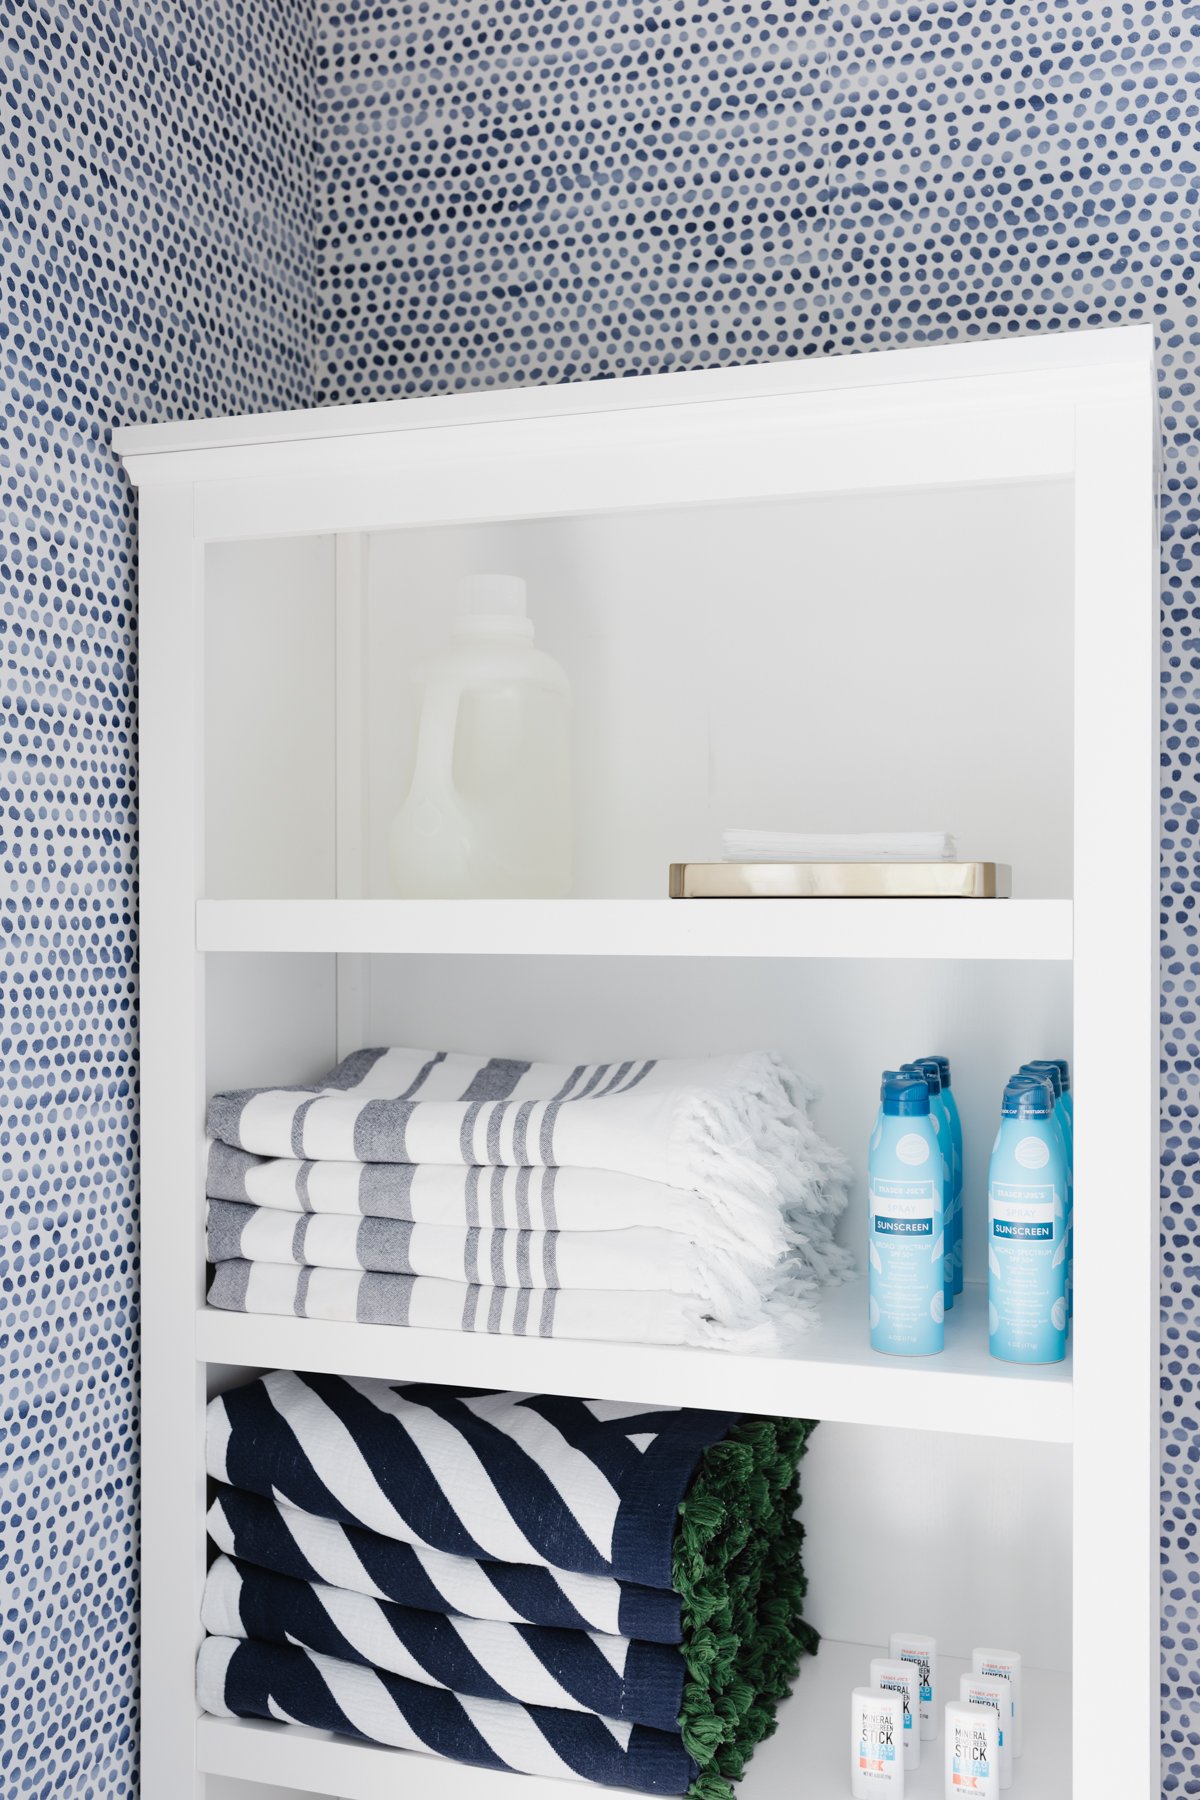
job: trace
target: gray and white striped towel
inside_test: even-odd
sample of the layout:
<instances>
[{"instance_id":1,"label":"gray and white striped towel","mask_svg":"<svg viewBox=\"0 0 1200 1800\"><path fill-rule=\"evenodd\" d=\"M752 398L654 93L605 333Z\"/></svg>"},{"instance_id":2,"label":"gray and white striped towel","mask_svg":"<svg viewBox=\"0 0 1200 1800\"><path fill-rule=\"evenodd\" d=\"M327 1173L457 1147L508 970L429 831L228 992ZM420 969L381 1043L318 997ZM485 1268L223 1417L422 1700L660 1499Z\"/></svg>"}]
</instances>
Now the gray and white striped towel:
<instances>
[{"instance_id":1,"label":"gray and white striped towel","mask_svg":"<svg viewBox=\"0 0 1200 1800\"><path fill-rule=\"evenodd\" d=\"M305 1161L602 1169L698 1194L735 1233L747 1257L758 1257L760 1271L783 1270L796 1319L823 1281L844 1279L852 1264L832 1232L846 1201L848 1168L843 1157L820 1137L809 1118L804 1087L777 1057L761 1054L667 1062L632 1059L618 1064L568 1066L398 1048L357 1051L311 1088L243 1090L217 1095L208 1108L210 1136L255 1155Z\"/></svg>"},{"instance_id":2,"label":"gray and white striped towel","mask_svg":"<svg viewBox=\"0 0 1200 1800\"><path fill-rule=\"evenodd\" d=\"M696 1244L681 1234L648 1228L587 1232L494 1230L489 1228L416 1225L391 1219L306 1215L209 1200L206 1253L213 1263L231 1259L422 1276L501 1287L657 1291L687 1294L707 1301L713 1316L733 1324L754 1322L761 1301L758 1290L733 1253Z\"/></svg>"},{"instance_id":3,"label":"gray and white striped towel","mask_svg":"<svg viewBox=\"0 0 1200 1800\"><path fill-rule=\"evenodd\" d=\"M651 1227L733 1247L739 1236L711 1204L690 1191L602 1169L374 1163L267 1158L212 1140L208 1150L206 1193L210 1198L290 1212L393 1219L435 1226L489 1226L496 1229L592 1232Z\"/></svg>"},{"instance_id":4,"label":"gray and white striped towel","mask_svg":"<svg viewBox=\"0 0 1200 1800\"><path fill-rule=\"evenodd\" d=\"M207 1302L218 1309L324 1320L505 1335L722 1348L766 1352L777 1349L793 1327L792 1308L802 1314L804 1300L791 1301L781 1283L764 1303L758 1322L740 1328L713 1318L707 1301L663 1291L536 1289L484 1285L413 1276L230 1259L216 1263Z\"/></svg>"}]
</instances>

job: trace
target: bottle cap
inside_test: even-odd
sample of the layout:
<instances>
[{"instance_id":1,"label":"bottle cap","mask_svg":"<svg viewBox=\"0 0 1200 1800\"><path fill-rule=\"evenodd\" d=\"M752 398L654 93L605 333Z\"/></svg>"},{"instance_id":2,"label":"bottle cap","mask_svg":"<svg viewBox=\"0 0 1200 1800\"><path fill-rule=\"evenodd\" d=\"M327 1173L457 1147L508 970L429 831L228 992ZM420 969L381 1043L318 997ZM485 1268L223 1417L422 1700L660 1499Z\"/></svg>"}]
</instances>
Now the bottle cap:
<instances>
[{"instance_id":1,"label":"bottle cap","mask_svg":"<svg viewBox=\"0 0 1200 1800\"><path fill-rule=\"evenodd\" d=\"M1009 1079L1004 1092L1002 1107L1002 1117L1017 1119L1048 1119L1054 1112L1054 1098L1052 1089L1048 1081L1032 1076L1021 1074Z\"/></svg>"},{"instance_id":2,"label":"bottle cap","mask_svg":"<svg viewBox=\"0 0 1200 1800\"><path fill-rule=\"evenodd\" d=\"M926 1081L930 1095L936 1097L942 1092L942 1082L940 1066L936 1058L921 1058L901 1066L901 1073L919 1075Z\"/></svg>"},{"instance_id":3,"label":"bottle cap","mask_svg":"<svg viewBox=\"0 0 1200 1800\"><path fill-rule=\"evenodd\" d=\"M951 1075L949 1059L943 1055L927 1055L913 1060L920 1066L931 1062L937 1064L940 1072L942 1091L948 1091L951 1086Z\"/></svg>"},{"instance_id":4,"label":"bottle cap","mask_svg":"<svg viewBox=\"0 0 1200 1800\"><path fill-rule=\"evenodd\" d=\"M1047 1059L1056 1062L1060 1072L1062 1092L1067 1093L1071 1091L1071 1084L1069 1064L1068 1060L1064 1058Z\"/></svg>"},{"instance_id":5,"label":"bottle cap","mask_svg":"<svg viewBox=\"0 0 1200 1800\"><path fill-rule=\"evenodd\" d=\"M470 635L475 632L511 637L533 638L534 628L526 613L526 583L521 576L501 573L484 573L463 577L459 582L454 632L459 635Z\"/></svg>"},{"instance_id":6,"label":"bottle cap","mask_svg":"<svg viewBox=\"0 0 1200 1800\"><path fill-rule=\"evenodd\" d=\"M927 1084L923 1078L909 1076L899 1071L884 1071L881 1089L882 1112L890 1116L927 1116L930 1111L929 1092Z\"/></svg>"},{"instance_id":7,"label":"bottle cap","mask_svg":"<svg viewBox=\"0 0 1200 1800\"><path fill-rule=\"evenodd\" d=\"M1040 1059L1022 1064L1019 1072L1023 1075L1028 1075L1050 1082L1056 1102L1061 1094L1061 1072L1056 1061L1048 1059Z\"/></svg>"}]
</instances>

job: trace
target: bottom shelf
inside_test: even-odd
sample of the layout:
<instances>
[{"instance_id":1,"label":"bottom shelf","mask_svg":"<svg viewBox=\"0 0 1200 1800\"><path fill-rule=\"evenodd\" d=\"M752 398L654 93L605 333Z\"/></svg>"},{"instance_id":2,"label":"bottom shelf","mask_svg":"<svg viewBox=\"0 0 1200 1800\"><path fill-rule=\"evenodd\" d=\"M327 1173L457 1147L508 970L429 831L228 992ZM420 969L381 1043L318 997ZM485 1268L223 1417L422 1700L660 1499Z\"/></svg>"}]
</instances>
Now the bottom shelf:
<instances>
[{"instance_id":1,"label":"bottom shelf","mask_svg":"<svg viewBox=\"0 0 1200 1800\"><path fill-rule=\"evenodd\" d=\"M354 1742L298 1727L203 1717L196 1723L199 1771L342 1800L393 1800L402 1790L420 1794L422 1800L523 1800L629 1800L629 1790L484 1770ZM849 1791L848 1744L850 1689L867 1681L869 1659L882 1651L855 1644L827 1640L816 1658L807 1661L792 1699L782 1708L777 1734L758 1749L736 1794L741 1800L844 1800ZM1031 1669L1025 1674L1026 1714L1024 1753L1017 1766L1011 1792L1015 1800L1059 1800L1071 1791L1069 1735L1060 1724L1070 1714L1070 1677ZM923 1746L922 1766L906 1780L906 1800L940 1800L944 1793L941 1738ZM941 1658L943 1699L955 1696L963 1661Z\"/></svg>"}]
</instances>

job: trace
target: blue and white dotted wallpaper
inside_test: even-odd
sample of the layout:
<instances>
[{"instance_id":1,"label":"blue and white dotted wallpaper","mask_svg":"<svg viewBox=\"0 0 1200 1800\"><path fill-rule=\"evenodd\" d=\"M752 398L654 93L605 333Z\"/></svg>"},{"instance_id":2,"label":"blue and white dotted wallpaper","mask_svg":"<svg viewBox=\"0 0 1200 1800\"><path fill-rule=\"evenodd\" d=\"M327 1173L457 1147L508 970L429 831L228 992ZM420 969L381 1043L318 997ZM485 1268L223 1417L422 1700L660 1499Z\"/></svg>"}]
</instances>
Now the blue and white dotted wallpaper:
<instances>
[{"instance_id":1,"label":"blue and white dotted wallpaper","mask_svg":"<svg viewBox=\"0 0 1200 1800\"><path fill-rule=\"evenodd\" d=\"M1163 1022L1162 1104L1163 1793L1200 1794L1200 1260L1200 1104L1197 907L1200 610L1195 591L1200 502L1200 5L1190 1L910 0L904 4L583 0L425 0L413 5L324 0L319 68L318 382L321 399L339 401L631 374L1147 321L1157 328L1163 420L1162 590Z\"/></svg>"},{"instance_id":2,"label":"blue and white dotted wallpaper","mask_svg":"<svg viewBox=\"0 0 1200 1800\"><path fill-rule=\"evenodd\" d=\"M1158 331L1163 413L1163 1432L1164 1792L1200 1794L1200 1309L1196 1308L1200 1148L1197 904L1200 611L1193 593L1199 510L1200 5L1190 0L918 0L879 6L720 0L19 0L0 10L0 506L4 509L0 843L5 881L0 1079L0 1343L5 1371L0 1460L0 1718L0 1793L77 1800L134 1793L136 1078L134 516L106 442L114 423L511 384L562 381L1146 320Z\"/></svg>"},{"instance_id":3,"label":"blue and white dotted wallpaper","mask_svg":"<svg viewBox=\"0 0 1200 1800\"><path fill-rule=\"evenodd\" d=\"M0 610L0 861L3 865L0 1019L0 1583L0 1791L7 1800L131 1795L136 1732L137 1268L135 665L131 647L134 511L106 439L114 423L302 404L311 399L313 32L305 0L44 1L0 8Z\"/></svg>"}]
</instances>

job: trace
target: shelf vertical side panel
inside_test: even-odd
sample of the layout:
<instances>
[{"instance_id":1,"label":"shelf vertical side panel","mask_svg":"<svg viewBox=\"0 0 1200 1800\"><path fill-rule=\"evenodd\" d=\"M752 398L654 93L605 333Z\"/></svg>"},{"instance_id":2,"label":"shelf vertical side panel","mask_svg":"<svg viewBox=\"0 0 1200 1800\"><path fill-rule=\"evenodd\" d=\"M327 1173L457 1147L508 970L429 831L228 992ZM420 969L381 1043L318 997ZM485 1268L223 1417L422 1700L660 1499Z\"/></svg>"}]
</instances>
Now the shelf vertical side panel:
<instances>
[{"instance_id":1,"label":"shelf vertical side panel","mask_svg":"<svg viewBox=\"0 0 1200 1800\"><path fill-rule=\"evenodd\" d=\"M195 1770L195 1666L204 1565L203 1377L194 1360L194 1310L203 1297L203 1127L205 1096L203 958L195 948L194 907L203 881L203 547L194 539L192 489L149 487L140 492L139 664L140 668L140 873L142 1394L142 1791L202 1800L207 1783Z\"/></svg>"},{"instance_id":2,"label":"shelf vertical side panel","mask_svg":"<svg viewBox=\"0 0 1200 1800\"><path fill-rule=\"evenodd\" d=\"M1148 360L1144 393L1128 401L1081 404L1077 418L1075 675L1075 1264L1074 1371L1074 1792L1149 1795L1158 1791L1157 1361L1158 1307L1156 755L1157 639L1153 384ZM1106 1645L1119 1641L1130 1673L1126 1730L1107 1729Z\"/></svg>"},{"instance_id":3,"label":"shelf vertical side panel","mask_svg":"<svg viewBox=\"0 0 1200 1800\"><path fill-rule=\"evenodd\" d=\"M365 891L366 848L370 823L367 816L366 747L366 715L367 593L369 540L365 534L350 533L337 536L335 554L335 738L336 772L335 795L336 892L338 900L363 898ZM336 1040L339 1059L364 1046L368 1019L368 961L364 955L339 951L336 966Z\"/></svg>"}]
</instances>

